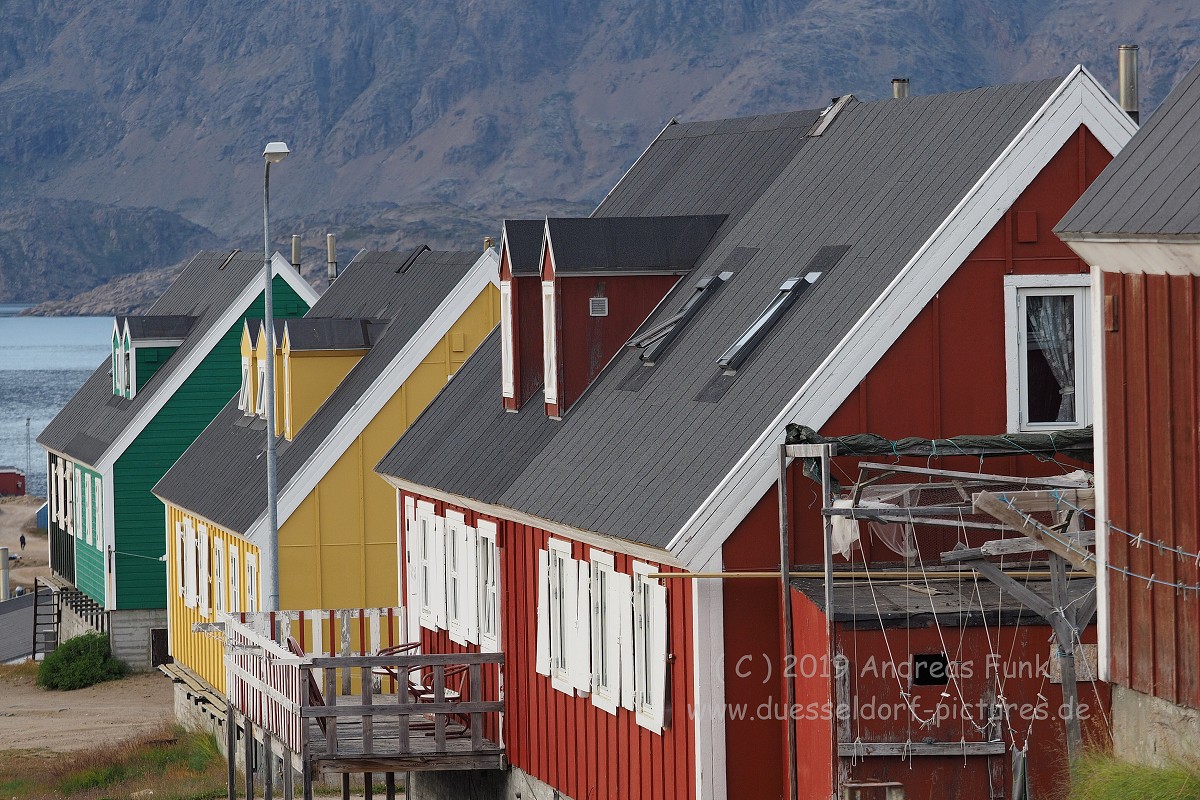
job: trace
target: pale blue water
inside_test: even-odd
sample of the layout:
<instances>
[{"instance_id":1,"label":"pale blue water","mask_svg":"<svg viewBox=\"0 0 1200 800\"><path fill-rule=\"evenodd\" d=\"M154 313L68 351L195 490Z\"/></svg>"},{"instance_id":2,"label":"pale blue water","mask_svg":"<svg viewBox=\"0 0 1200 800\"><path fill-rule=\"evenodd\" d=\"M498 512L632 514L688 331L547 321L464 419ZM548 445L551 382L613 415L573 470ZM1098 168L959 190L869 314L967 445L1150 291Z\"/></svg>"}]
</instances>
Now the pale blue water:
<instances>
[{"instance_id":1,"label":"pale blue water","mask_svg":"<svg viewBox=\"0 0 1200 800\"><path fill-rule=\"evenodd\" d=\"M36 443L37 436L74 394L95 368L109 357L113 319L108 317L16 317L25 306L0 304L0 465L13 465L27 471L27 490L29 494L46 495L45 453ZM29 462L26 453L26 419L29 423Z\"/></svg>"}]
</instances>

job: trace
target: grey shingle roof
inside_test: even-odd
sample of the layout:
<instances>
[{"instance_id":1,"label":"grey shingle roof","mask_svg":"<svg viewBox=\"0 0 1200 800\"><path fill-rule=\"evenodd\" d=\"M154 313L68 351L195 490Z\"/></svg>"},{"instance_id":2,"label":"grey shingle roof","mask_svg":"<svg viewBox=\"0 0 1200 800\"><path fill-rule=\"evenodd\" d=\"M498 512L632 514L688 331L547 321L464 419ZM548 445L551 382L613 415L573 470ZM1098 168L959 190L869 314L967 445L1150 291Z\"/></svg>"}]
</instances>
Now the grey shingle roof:
<instances>
[{"instance_id":1,"label":"grey shingle roof","mask_svg":"<svg viewBox=\"0 0 1200 800\"><path fill-rule=\"evenodd\" d=\"M291 350L337 350L369 348L378 337L386 325L378 321L363 319L334 319L301 318L286 320L283 325Z\"/></svg>"},{"instance_id":2,"label":"grey shingle roof","mask_svg":"<svg viewBox=\"0 0 1200 800\"><path fill-rule=\"evenodd\" d=\"M1192 236L1200 234L1200 113L1200 66L1199 62L1172 91L1150 119L1090 186L1054 230L1065 239L1077 239L1097 234L1126 235L1133 237Z\"/></svg>"},{"instance_id":3,"label":"grey shingle roof","mask_svg":"<svg viewBox=\"0 0 1200 800\"><path fill-rule=\"evenodd\" d=\"M725 219L727 215L693 215L689 216L652 216L565 218L550 218L546 220L546 229L552 243L555 269L559 272L601 272L610 273L656 271L686 272L692 269Z\"/></svg>"},{"instance_id":4,"label":"grey shingle roof","mask_svg":"<svg viewBox=\"0 0 1200 800\"><path fill-rule=\"evenodd\" d=\"M732 268L737 272L700 310L653 368L642 366L635 348L623 348L560 422L545 419L536 397L517 415L497 413L500 400L499 348L481 348L468 364L473 380L453 380L378 466L379 471L420 485L495 503L559 523L663 548L809 377L1063 80L1051 80L953 94L848 104L820 138L803 138L818 112L669 126L599 207L596 215L726 213L729 218L697 267L666 298L646 325L678 313L699 278ZM761 314L786 279L800 276L823 247L849 247L836 266L794 304L733 377L723 376L715 360ZM462 478L446 465L460 463L442 453L461 453L469 460L481 444L497 455L528 446L537 452L489 461L487 474Z\"/></svg>"},{"instance_id":5,"label":"grey shingle roof","mask_svg":"<svg viewBox=\"0 0 1200 800\"><path fill-rule=\"evenodd\" d=\"M505 219L503 223L512 273L516 275L539 275L541 271L541 253L545 224L545 220Z\"/></svg>"},{"instance_id":6,"label":"grey shingle roof","mask_svg":"<svg viewBox=\"0 0 1200 800\"><path fill-rule=\"evenodd\" d=\"M127 326L132 340L153 339L181 339L186 336L195 322L195 318L187 315L132 315L117 317L117 323L123 329Z\"/></svg>"},{"instance_id":7,"label":"grey shingle roof","mask_svg":"<svg viewBox=\"0 0 1200 800\"><path fill-rule=\"evenodd\" d=\"M194 257L142 319L159 316L175 319L183 317L195 318L180 346L131 399L118 398L113 395L109 359L103 362L36 440L45 447L65 454L85 464L95 464L142 408L151 402L161 386L167 383L216 322L251 281L262 279L263 255L233 251L202 251Z\"/></svg>"},{"instance_id":8,"label":"grey shingle roof","mask_svg":"<svg viewBox=\"0 0 1200 800\"><path fill-rule=\"evenodd\" d=\"M372 324L373 345L290 442L279 439L277 465L281 492L313 453L340 425L369 388L481 256L478 252L425 251L419 253L368 252L358 255L317 302L303 320L362 318L388 322L382 331ZM234 397L153 489L158 496L235 532L246 533L265 512L265 433L261 423L248 424ZM416 257L405 271L397 271L417 253Z\"/></svg>"}]
</instances>

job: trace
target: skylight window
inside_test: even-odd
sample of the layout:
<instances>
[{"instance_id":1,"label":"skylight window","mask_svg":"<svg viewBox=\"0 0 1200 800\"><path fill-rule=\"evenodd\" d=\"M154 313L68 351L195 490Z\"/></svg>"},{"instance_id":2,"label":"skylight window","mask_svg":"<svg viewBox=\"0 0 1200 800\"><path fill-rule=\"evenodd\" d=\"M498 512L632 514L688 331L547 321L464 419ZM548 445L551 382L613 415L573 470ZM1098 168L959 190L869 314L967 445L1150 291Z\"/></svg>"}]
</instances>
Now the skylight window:
<instances>
[{"instance_id":1,"label":"skylight window","mask_svg":"<svg viewBox=\"0 0 1200 800\"><path fill-rule=\"evenodd\" d=\"M789 278L781 286L776 296L756 320L717 360L718 365L724 370L737 370L760 342L768 335L774 326L800 295L819 280L824 272L810 272L799 278Z\"/></svg>"},{"instance_id":2,"label":"skylight window","mask_svg":"<svg viewBox=\"0 0 1200 800\"><path fill-rule=\"evenodd\" d=\"M723 283L732 278L733 272L723 272L717 275L703 277L697 283L692 294L687 300L680 311L651 328L631 343L642 350L640 359L650 365L662 356L699 310Z\"/></svg>"}]
</instances>

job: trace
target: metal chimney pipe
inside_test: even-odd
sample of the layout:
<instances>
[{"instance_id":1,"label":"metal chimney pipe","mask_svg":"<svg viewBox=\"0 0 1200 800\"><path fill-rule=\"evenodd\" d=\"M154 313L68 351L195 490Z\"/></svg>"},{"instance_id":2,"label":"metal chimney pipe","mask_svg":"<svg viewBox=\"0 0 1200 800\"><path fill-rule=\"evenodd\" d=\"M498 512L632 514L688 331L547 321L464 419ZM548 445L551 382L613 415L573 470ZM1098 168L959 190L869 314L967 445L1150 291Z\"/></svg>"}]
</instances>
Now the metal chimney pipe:
<instances>
[{"instance_id":1,"label":"metal chimney pipe","mask_svg":"<svg viewBox=\"0 0 1200 800\"><path fill-rule=\"evenodd\" d=\"M300 244L301 240L301 236L297 234L293 234L291 238L291 252L292 250L291 260L292 266L298 271L300 270L301 262L301 249Z\"/></svg>"},{"instance_id":2,"label":"metal chimney pipe","mask_svg":"<svg viewBox=\"0 0 1200 800\"><path fill-rule=\"evenodd\" d=\"M1135 45L1120 45L1118 53L1118 67L1119 101L1121 107L1131 118L1136 123L1140 123L1139 100L1138 55L1139 46Z\"/></svg>"},{"instance_id":3,"label":"metal chimney pipe","mask_svg":"<svg viewBox=\"0 0 1200 800\"><path fill-rule=\"evenodd\" d=\"M909 78L892 78L892 92L894 100L908 97L909 93Z\"/></svg>"},{"instance_id":4,"label":"metal chimney pipe","mask_svg":"<svg viewBox=\"0 0 1200 800\"><path fill-rule=\"evenodd\" d=\"M338 277L336 247L334 234L330 233L327 236L327 258L328 270L327 277L330 284Z\"/></svg>"}]
</instances>

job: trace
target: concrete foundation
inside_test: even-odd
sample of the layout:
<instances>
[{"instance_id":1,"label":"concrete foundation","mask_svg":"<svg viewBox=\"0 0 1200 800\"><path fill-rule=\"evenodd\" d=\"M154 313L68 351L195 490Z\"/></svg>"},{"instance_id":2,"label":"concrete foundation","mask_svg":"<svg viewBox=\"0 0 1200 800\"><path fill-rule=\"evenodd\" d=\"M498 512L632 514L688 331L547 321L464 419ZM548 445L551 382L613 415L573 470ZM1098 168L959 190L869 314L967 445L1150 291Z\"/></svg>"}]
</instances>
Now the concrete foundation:
<instances>
[{"instance_id":1,"label":"concrete foundation","mask_svg":"<svg viewBox=\"0 0 1200 800\"><path fill-rule=\"evenodd\" d=\"M572 799L519 769L511 767L507 770L416 772L411 774L412 800L570 800Z\"/></svg>"},{"instance_id":2,"label":"concrete foundation","mask_svg":"<svg viewBox=\"0 0 1200 800\"><path fill-rule=\"evenodd\" d=\"M1161 699L1114 684L1112 688L1112 714L1114 755L1125 760L1155 766L1168 766L1174 761L1193 761L1200 750L1200 711L1171 703Z\"/></svg>"},{"instance_id":3,"label":"concrete foundation","mask_svg":"<svg viewBox=\"0 0 1200 800\"><path fill-rule=\"evenodd\" d=\"M165 609L138 609L134 610L120 610L107 612L108 634L113 655L127 665L133 672L147 672L153 668L152 637L151 631L155 629L165 629L167 625L167 613ZM68 605L62 604L58 638L59 644L80 635L96 630L91 623L77 614Z\"/></svg>"}]
</instances>

